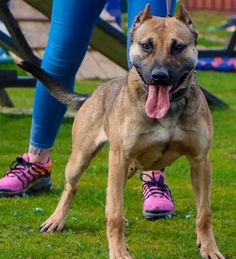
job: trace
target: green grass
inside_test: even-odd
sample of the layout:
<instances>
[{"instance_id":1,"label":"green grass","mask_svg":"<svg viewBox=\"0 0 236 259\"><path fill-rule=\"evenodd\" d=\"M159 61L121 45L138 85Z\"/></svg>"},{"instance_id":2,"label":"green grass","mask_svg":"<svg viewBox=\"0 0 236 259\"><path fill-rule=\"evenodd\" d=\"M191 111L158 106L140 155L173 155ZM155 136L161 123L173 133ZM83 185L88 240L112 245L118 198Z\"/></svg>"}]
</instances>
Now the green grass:
<instances>
[{"instance_id":1,"label":"green grass","mask_svg":"<svg viewBox=\"0 0 236 259\"><path fill-rule=\"evenodd\" d=\"M229 15L225 14L226 13L214 12L210 12L203 11L199 12L191 12L191 16L194 23L199 33L198 42L198 44L202 46L203 47L209 48L214 47L214 48L225 47L227 44L231 35L231 33L223 29L220 29L219 26L225 22L228 18Z\"/></svg>"},{"instance_id":2,"label":"green grass","mask_svg":"<svg viewBox=\"0 0 236 259\"><path fill-rule=\"evenodd\" d=\"M79 192L69 213L65 231L59 234L42 235L38 233L38 227L52 212L57 203L63 188L64 180L63 172L70 152L71 142L70 132L73 119L65 119L58 136L52 155L54 166L52 177L53 181L53 189L47 192L23 198L2 198L0 202L1 211L0 216L0 258L107 258L108 253L104 218L105 193L107 174L107 157L108 147L106 146L90 166L81 180ZM125 197L125 213L131 225L125 230L128 245L131 253L135 258L144 259L161 258L165 259L180 258L200 258L195 244L194 223L196 215L187 161L182 158L167 169L168 182L172 190L177 210L177 217L153 222L145 221L141 214L142 206L139 175L135 176L128 182ZM230 105L231 109L213 109L213 114L215 134L211 155L214 170L213 179L212 209L213 213L213 223L216 237L219 247L224 253L227 258L236 258L235 204L235 165L236 151L235 147L236 117L235 113L236 109L236 79L235 74L227 73L198 72L197 75L199 83L222 98ZM2 172L6 171L12 159L27 149L30 124L31 120L30 116L21 116L0 114L0 137L1 141L0 150L0 167ZM15 102L23 105L22 98L12 92ZM87 85L92 88L99 80L89 80Z\"/></svg>"}]
</instances>

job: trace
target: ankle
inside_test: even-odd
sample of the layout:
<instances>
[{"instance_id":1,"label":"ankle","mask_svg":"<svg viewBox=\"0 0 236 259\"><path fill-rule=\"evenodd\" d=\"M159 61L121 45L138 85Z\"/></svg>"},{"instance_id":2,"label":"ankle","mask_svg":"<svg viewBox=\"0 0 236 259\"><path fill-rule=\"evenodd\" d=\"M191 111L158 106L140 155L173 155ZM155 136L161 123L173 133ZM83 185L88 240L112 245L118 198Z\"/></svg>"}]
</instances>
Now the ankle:
<instances>
[{"instance_id":1,"label":"ankle","mask_svg":"<svg viewBox=\"0 0 236 259\"><path fill-rule=\"evenodd\" d=\"M28 153L29 161L29 162L34 163L47 163L49 159L50 155L50 149L40 149L30 146L29 149Z\"/></svg>"},{"instance_id":2,"label":"ankle","mask_svg":"<svg viewBox=\"0 0 236 259\"><path fill-rule=\"evenodd\" d=\"M154 174L154 176L157 175L163 175L165 178L165 174L164 171L158 170L153 170L151 171L145 171L143 176L142 179L146 181L149 181L151 176L152 178Z\"/></svg>"}]
</instances>

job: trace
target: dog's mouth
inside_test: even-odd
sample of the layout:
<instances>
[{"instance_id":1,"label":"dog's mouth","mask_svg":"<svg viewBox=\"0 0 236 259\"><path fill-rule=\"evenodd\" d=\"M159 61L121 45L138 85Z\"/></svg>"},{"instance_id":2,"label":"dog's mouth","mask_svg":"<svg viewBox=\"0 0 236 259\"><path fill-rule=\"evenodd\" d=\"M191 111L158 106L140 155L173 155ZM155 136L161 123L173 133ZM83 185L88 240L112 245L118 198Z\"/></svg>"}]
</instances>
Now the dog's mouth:
<instances>
[{"instance_id":1,"label":"dog's mouth","mask_svg":"<svg viewBox=\"0 0 236 259\"><path fill-rule=\"evenodd\" d=\"M159 86L153 85L149 85L148 88L148 97L145 104L145 110L148 116L148 117L153 118L160 119L164 117L168 111L169 110L170 102L170 98L169 93L170 95L171 86L167 86L157 85Z\"/></svg>"},{"instance_id":2,"label":"dog's mouth","mask_svg":"<svg viewBox=\"0 0 236 259\"><path fill-rule=\"evenodd\" d=\"M184 82L188 75L190 71L186 71L177 81L176 84L170 85L150 85L145 82L141 74L142 73L139 73L142 83L141 85L145 92L147 92L148 96L148 97L145 104L145 110L148 117L158 119L164 118L169 109L171 100L172 101L181 99L186 95L187 91L187 88L181 89L178 91L179 86Z\"/></svg>"}]
</instances>

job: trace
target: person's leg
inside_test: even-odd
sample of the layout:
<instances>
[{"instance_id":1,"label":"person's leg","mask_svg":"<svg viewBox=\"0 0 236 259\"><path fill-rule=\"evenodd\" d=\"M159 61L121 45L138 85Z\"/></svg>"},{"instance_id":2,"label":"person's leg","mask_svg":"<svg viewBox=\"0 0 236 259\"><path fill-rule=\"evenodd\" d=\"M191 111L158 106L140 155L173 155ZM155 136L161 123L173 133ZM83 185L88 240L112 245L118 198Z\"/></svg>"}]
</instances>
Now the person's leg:
<instances>
[{"instance_id":1,"label":"person's leg","mask_svg":"<svg viewBox=\"0 0 236 259\"><path fill-rule=\"evenodd\" d=\"M42 64L42 67L50 74L71 90L74 86L75 75L83 59L87 49L89 40L94 26L100 13L105 5L106 0L88 0L84 1L74 0L61 0L59 1L53 1L53 8L48 45L46 49ZM49 150L53 145L55 139L60 125L67 107L51 96L41 82L37 82L34 103L33 115L31 131L29 154L30 161L35 162L45 162L48 158Z\"/></svg>"},{"instance_id":2,"label":"person's leg","mask_svg":"<svg viewBox=\"0 0 236 259\"><path fill-rule=\"evenodd\" d=\"M154 171L146 172L141 176L142 183L143 197L143 214L146 219L151 219L151 220L169 216L174 214L175 209L173 201L171 195L171 193L166 183L165 175L163 170L158 169ZM132 27L133 22L135 18L144 8L146 4L150 3L151 7L151 13L156 16L164 17L168 15L167 6L167 1L168 1L169 7L170 15L173 15L175 10L176 0L169 1L169 0L141 0L137 1L133 0L128 0L128 31L129 32ZM129 48L131 43L130 38L130 34L128 33L127 52L128 65L131 69L132 65L129 59Z\"/></svg>"},{"instance_id":3,"label":"person's leg","mask_svg":"<svg viewBox=\"0 0 236 259\"><path fill-rule=\"evenodd\" d=\"M53 3L51 25L49 36L48 43L42 63L42 67L55 78L59 80L62 84L70 89L73 89L75 75L84 57L92 31L97 19L105 4L106 0L61 0L59 1L55 0ZM57 101L54 97L51 96L42 83L37 82L35 94L31 132L29 153L24 155L16 160L16 164L12 168L0 181L0 196L19 194L26 191L30 188L32 189L32 182L36 182L37 188L48 188L50 185L50 180L51 162L49 156L49 151L53 144L63 117L66 110L66 106Z\"/></svg>"}]
</instances>

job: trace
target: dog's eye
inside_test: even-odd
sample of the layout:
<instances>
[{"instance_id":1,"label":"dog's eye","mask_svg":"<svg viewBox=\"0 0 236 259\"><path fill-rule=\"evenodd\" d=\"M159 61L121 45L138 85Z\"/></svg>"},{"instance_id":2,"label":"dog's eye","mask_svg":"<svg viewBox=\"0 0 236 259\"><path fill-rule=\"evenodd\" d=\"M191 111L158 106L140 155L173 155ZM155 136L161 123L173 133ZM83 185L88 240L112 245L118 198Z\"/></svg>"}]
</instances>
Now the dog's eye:
<instances>
[{"instance_id":1,"label":"dog's eye","mask_svg":"<svg viewBox=\"0 0 236 259\"><path fill-rule=\"evenodd\" d=\"M152 50L152 44L150 43L140 43L140 45L143 51L147 52L151 52Z\"/></svg>"},{"instance_id":2,"label":"dog's eye","mask_svg":"<svg viewBox=\"0 0 236 259\"><path fill-rule=\"evenodd\" d=\"M181 43L178 43L174 42L172 46L171 53L172 54L174 55L177 54L181 53L186 47L186 45Z\"/></svg>"}]
</instances>

